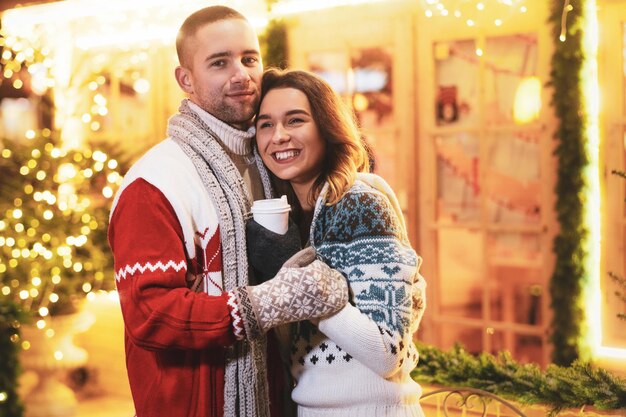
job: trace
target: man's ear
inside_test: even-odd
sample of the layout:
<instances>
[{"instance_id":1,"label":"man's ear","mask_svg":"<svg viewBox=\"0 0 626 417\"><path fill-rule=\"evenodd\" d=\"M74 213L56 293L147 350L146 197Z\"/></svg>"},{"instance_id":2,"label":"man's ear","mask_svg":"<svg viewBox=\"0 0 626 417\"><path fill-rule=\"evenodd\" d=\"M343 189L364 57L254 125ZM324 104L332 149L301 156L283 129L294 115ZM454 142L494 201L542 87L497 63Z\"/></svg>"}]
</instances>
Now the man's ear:
<instances>
[{"instance_id":1,"label":"man's ear","mask_svg":"<svg viewBox=\"0 0 626 417\"><path fill-rule=\"evenodd\" d=\"M189 71L189 70L181 66L177 66L175 69L175 77L180 87L185 93L189 94L193 94L193 85Z\"/></svg>"}]
</instances>

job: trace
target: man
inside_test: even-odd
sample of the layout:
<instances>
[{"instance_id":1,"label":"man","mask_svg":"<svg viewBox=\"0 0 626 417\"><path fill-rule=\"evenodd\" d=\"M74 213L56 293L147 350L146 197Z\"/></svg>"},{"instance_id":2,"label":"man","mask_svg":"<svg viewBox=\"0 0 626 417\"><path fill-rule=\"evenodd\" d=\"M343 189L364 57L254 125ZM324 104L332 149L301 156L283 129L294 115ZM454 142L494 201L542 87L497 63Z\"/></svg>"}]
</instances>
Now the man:
<instances>
[{"instance_id":1,"label":"man","mask_svg":"<svg viewBox=\"0 0 626 417\"><path fill-rule=\"evenodd\" d=\"M179 85L188 96L168 124L168 138L151 149L129 170L113 203L109 229L109 242L114 255L117 284L125 327L126 364L137 417L188 416L269 416L270 410L267 380L274 381L275 366L266 367L266 332L275 325L332 314L347 303L347 287L341 276L304 251L297 254L270 281L250 287L246 247L245 223L249 216L251 201L271 195L269 178L251 144L254 133L251 123L258 102L260 78L263 70L257 37L247 20L235 10L220 5L196 11L181 26L176 42L179 64L175 73ZM289 306L303 300L314 307L295 311ZM272 415L279 415L280 404L272 401ZM279 299L273 296L275 288L281 288Z\"/></svg>"}]
</instances>

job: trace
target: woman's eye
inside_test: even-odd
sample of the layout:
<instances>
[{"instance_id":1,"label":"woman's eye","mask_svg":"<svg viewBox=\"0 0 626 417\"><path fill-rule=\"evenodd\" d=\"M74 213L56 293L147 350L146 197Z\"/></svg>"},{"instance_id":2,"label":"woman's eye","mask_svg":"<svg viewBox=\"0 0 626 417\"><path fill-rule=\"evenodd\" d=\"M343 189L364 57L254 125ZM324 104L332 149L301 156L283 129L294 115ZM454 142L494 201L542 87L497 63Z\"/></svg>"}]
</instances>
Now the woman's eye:
<instances>
[{"instance_id":1,"label":"woman's eye","mask_svg":"<svg viewBox=\"0 0 626 417\"><path fill-rule=\"evenodd\" d=\"M289 120L289 124L296 124L304 122L304 120L300 118L293 118Z\"/></svg>"},{"instance_id":2,"label":"woman's eye","mask_svg":"<svg viewBox=\"0 0 626 417\"><path fill-rule=\"evenodd\" d=\"M267 128L267 127L271 127L271 123L269 122L263 122L258 125L258 129Z\"/></svg>"}]
</instances>

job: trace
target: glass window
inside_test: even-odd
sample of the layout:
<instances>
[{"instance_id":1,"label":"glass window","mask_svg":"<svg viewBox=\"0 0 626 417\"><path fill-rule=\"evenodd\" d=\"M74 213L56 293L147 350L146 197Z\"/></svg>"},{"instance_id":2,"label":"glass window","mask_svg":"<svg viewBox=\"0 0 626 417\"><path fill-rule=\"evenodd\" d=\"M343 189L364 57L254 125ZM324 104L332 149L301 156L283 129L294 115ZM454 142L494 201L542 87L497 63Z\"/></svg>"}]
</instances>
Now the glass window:
<instances>
[{"instance_id":1,"label":"glass window","mask_svg":"<svg viewBox=\"0 0 626 417\"><path fill-rule=\"evenodd\" d=\"M541 191L539 134L532 131L493 132L488 139L488 152L484 185L489 222L499 224L538 224L541 220Z\"/></svg>"},{"instance_id":2,"label":"glass window","mask_svg":"<svg viewBox=\"0 0 626 417\"><path fill-rule=\"evenodd\" d=\"M538 40L535 34L516 34L505 36L434 42L433 49L435 87L434 126L431 135L435 157L436 190L435 225L437 232L437 313L445 323L456 318L455 327L459 343L468 343L468 350L494 352L506 349L523 360L544 363L546 343L544 335L549 324L545 316L548 300L544 235L540 231L545 184L542 166L542 146L547 146L538 123L541 106L541 84L538 77Z\"/></svg>"},{"instance_id":3,"label":"glass window","mask_svg":"<svg viewBox=\"0 0 626 417\"><path fill-rule=\"evenodd\" d=\"M479 120L479 111L478 107L479 97L478 73L479 69L479 60L476 54L476 44L474 40L458 40L460 41L441 42L434 44L434 51L436 78L435 107L435 118L437 125L443 126L448 125L460 127L475 126Z\"/></svg>"},{"instance_id":4,"label":"glass window","mask_svg":"<svg viewBox=\"0 0 626 417\"><path fill-rule=\"evenodd\" d=\"M537 60L537 39L535 35L518 34L514 35L487 38L483 58L485 70L485 106L484 111L486 123L490 125L496 125L516 123L523 124L534 121L538 117L538 113L541 106L541 86L536 74Z\"/></svg>"},{"instance_id":5,"label":"glass window","mask_svg":"<svg viewBox=\"0 0 626 417\"><path fill-rule=\"evenodd\" d=\"M448 317L481 318L483 314L483 292L485 281L483 270L483 234L460 228L444 228L438 232L438 242L439 247L438 258L438 286L439 292L438 297L439 313Z\"/></svg>"},{"instance_id":6,"label":"glass window","mask_svg":"<svg viewBox=\"0 0 626 417\"><path fill-rule=\"evenodd\" d=\"M541 270L543 260L540 237L534 234L508 233L491 233L488 238L487 249L490 281L491 279L490 292L491 319L496 321L511 322L533 325L544 325L542 314L542 300L545 290Z\"/></svg>"},{"instance_id":7,"label":"glass window","mask_svg":"<svg viewBox=\"0 0 626 417\"><path fill-rule=\"evenodd\" d=\"M371 153L372 167L373 171L382 176L394 189L398 189L403 180L397 171L398 148L397 129L394 118L393 76L393 52L391 48L375 47L353 49L349 51L321 51L308 54L308 68L322 77L338 92L353 109L363 137Z\"/></svg>"},{"instance_id":8,"label":"glass window","mask_svg":"<svg viewBox=\"0 0 626 417\"><path fill-rule=\"evenodd\" d=\"M437 157L437 218L438 222L453 223L475 222L480 220L480 192L481 188L479 182L479 141L476 135L469 133L462 133L458 134L435 136L435 145Z\"/></svg>"},{"instance_id":9,"label":"glass window","mask_svg":"<svg viewBox=\"0 0 626 417\"><path fill-rule=\"evenodd\" d=\"M439 347L445 350L452 348L455 344L460 343L469 353L478 354L483 352L482 339L483 330L479 328L465 326L446 323L440 326L438 330L440 334L440 343Z\"/></svg>"}]
</instances>

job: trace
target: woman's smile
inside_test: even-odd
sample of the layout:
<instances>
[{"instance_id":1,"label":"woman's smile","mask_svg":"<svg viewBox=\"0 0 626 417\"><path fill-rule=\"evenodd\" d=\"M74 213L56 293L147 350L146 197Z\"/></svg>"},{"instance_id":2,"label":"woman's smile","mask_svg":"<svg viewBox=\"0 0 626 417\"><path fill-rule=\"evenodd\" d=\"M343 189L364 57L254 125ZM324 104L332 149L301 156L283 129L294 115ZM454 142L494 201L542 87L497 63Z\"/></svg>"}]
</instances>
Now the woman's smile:
<instances>
[{"instance_id":1,"label":"woman's smile","mask_svg":"<svg viewBox=\"0 0 626 417\"><path fill-rule=\"evenodd\" d=\"M300 154L300 150L287 150L283 151L279 151L272 153L272 156L277 162L282 163L288 163L294 161Z\"/></svg>"}]
</instances>

